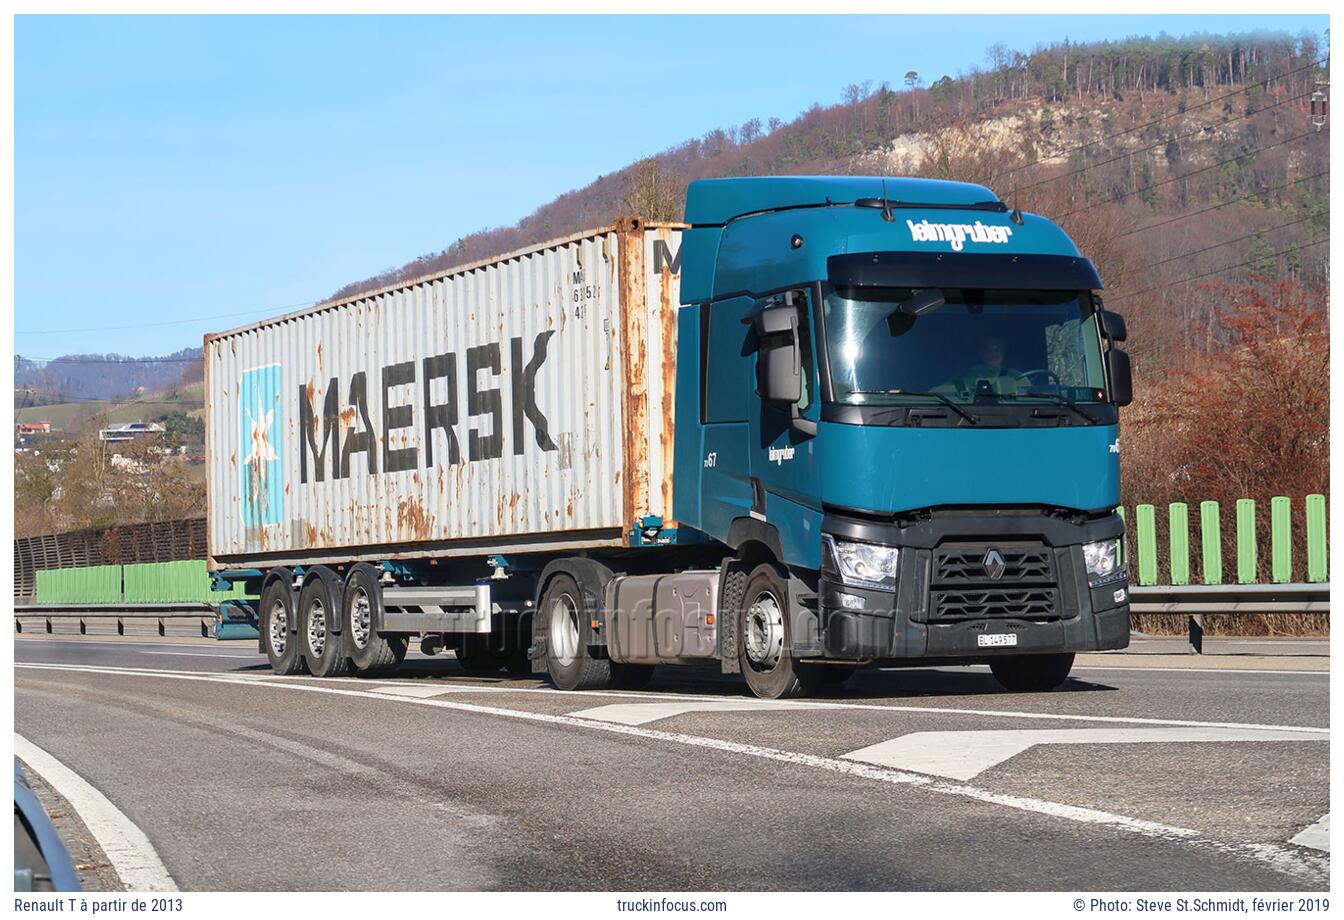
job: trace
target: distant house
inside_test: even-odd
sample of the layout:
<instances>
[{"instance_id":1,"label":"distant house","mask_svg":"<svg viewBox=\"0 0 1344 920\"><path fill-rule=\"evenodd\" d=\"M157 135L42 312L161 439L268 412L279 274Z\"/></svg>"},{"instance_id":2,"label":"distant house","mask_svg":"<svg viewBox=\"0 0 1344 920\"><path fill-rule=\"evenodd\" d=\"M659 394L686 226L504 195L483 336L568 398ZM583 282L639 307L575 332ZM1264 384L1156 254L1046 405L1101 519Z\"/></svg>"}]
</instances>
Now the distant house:
<instances>
[{"instance_id":1,"label":"distant house","mask_svg":"<svg viewBox=\"0 0 1344 920\"><path fill-rule=\"evenodd\" d=\"M162 435L165 430L164 426L150 422L132 422L111 426L99 430L99 440L111 444L123 444L137 440L148 438L156 438Z\"/></svg>"},{"instance_id":2,"label":"distant house","mask_svg":"<svg viewBox=\"0 0 1344 920\"><path fill-rule=\"evenodd\" d=\"M41 421L39 422L18 423L15 427L15 439L16 449L23 450L30 448L43 436L51 433L52 428L50 421Z\"/></svg>"}]
</instances>

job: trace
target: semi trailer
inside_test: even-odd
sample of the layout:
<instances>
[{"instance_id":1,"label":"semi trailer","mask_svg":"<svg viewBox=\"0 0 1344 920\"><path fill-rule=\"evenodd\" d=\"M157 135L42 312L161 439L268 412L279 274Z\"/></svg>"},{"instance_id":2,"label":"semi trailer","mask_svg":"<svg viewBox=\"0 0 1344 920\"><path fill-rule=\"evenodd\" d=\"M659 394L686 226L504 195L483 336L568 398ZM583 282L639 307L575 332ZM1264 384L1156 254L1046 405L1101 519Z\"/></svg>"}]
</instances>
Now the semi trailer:
<instances>
[{"instance_id":1,"label":"semi trailer","mask_svg":"<svg viewBox=\"0 0 1344 920\"><path fill-rule=\"evenodd\" d=\"M277 673L384 675L398 668L412 642L428 653L451 649L469 672L545 673L562 690L643 686L657 665L713 665L770 699L843 682L856 667L986 663L1006 689L1038 692L1064 682L1076 652L1126 647L1129 637L1128 580L1120 543L1118 410L1132 399L1124 319L1103 306L1098 272L1055 223L1010 207L983 185L904 178L769 177L702 180L688 186L684 224L629 220L206 337L209 562L221 582L245 581L255 595L260 647Z\"/></svg>"}]
</instances>

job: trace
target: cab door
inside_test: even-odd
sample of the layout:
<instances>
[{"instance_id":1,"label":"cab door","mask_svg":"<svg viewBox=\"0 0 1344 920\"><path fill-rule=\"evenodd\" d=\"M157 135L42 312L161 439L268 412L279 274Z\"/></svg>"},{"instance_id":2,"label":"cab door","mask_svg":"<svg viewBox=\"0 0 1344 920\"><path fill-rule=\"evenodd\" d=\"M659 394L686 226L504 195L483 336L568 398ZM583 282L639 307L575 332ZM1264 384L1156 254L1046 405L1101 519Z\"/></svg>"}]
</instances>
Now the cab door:
<instances>
[{"instance_id":1,"label":"cab door","mask_svg":"<svg viewBox=\"0 0 1344 920\"><path fill-rule=\"evenodd\" d=\"M755 337L755 371L751 383L748 447L750 483L753 499L750 515L775 529L786 563L816 568L820 566L820 472L815 449L819 412L817 356L811 292L799 288L759 300L753 306L753 316L787 307L794 322L789 332L762 331L758 322ZM770 364L781 360L781 355L773 350L797 347L797 368L800 376L797 399L778 400L769 383ZM777 321L770 329L783 329Z\"/></svg>"}]
</instances>

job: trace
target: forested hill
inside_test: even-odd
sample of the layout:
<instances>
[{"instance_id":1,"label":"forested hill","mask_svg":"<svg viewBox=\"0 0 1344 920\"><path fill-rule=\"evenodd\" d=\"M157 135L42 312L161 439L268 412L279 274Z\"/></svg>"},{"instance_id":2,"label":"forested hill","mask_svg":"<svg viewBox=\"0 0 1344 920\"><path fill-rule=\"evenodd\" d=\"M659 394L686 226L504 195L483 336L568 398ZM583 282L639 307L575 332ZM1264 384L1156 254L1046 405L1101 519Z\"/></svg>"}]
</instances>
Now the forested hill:
<instances>
[{"instance_id":1,"label":"forested hill","mask_svg":"<svg viewBox=\"0 0 1344 920\"><path fill-rule=\"evenodd\" d=\"M556 198L514 226L483 230L379 275L346 285L333 296L342 297L490 256L605 223L630 212L651 219L679 219L686 183L695 178L736 175L865 173L876 169L987 182L1005 197L1016 188L1025 206L1053 204L1059 189L1100 191L1102 200L1128 190L1149 214L1174 214L1203 202L1254 192L1266 208L1282 205L1285 179L1299 180L1318 171L1285 167L1324 162L1324 137L1314 146L1306 136L1261 158L1260 149L1303 132L1314 80L1324 76L1322 45L1317 37L1274 34L1196 35L1081 44L1059 43L1027 53L996 44L986 51L984 66L955 76L906 72L894 61L892 72L844 87L840 104L816 105L791 122L769 117L717 129ZM1031 184L1043 178L1087 170L1040 195ZM1127 153L1139 145L1150 155L1113 161L1118 148ZM1234 157L1233 163L1193 175L1194 169ZM1188 174L1189 178L1153 187L1155 181ZM880 156L922 151L922 157Z\"/></svg>"},{"instance_id":2,"label":"forested hill","mask_svg":"<svg viewBox=\"0 0 1344 920\"><path fill-rule=\"evenodd\" d=\"M69 354L44 362L15 355L15 407L113 399L162 390L182 380L200 380L202 376L201 348L183 349L168 355L152 357L133 357L116 354Z\"/></svg>"}]
</instances>

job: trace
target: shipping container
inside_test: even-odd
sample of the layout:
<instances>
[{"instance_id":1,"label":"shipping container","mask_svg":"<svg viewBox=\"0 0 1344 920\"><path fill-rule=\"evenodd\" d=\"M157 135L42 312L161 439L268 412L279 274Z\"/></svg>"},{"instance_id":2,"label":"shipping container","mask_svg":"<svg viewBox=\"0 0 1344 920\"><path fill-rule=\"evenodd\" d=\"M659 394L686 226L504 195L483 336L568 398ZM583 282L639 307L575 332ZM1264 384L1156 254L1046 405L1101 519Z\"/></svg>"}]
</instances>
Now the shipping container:
<instances>
[{"instance_id":1,"label":"shipping container","mask_svg":"<svg viewBox=\"0 0 1344 920\"><path fill-rule=\"evenodd\" d=\"M209 470L208 531L212 565L255 566L618 546L627 544L630 529L647 516L671 518L676 309L679 304L680 225L625 221L501 256L205 337Z\"/></svg>"}]
</instances>

